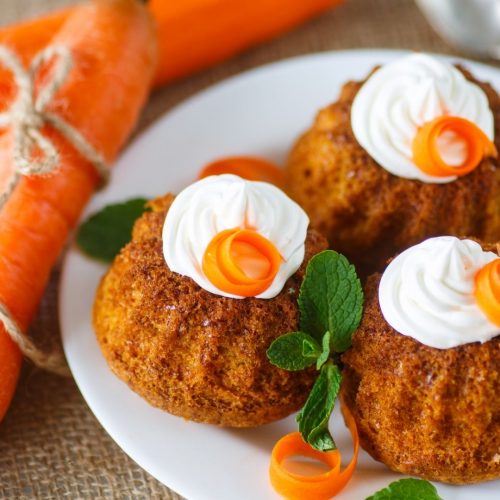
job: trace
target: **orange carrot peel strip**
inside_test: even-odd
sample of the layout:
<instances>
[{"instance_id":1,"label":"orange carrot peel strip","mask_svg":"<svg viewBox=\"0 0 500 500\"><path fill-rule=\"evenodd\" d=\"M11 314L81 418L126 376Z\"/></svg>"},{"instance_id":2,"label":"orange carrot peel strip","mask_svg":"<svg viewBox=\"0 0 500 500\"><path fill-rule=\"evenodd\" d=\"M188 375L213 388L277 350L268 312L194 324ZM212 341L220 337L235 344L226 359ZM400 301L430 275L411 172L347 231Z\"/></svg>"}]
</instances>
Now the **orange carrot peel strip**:
<instances>
[{"instance_id":1,"label":"orange carrot peel strip","mask_svg":"<svg viewBox=\"0 0 500 500\"><path fill-rule=\"evenodd\" d=\"M475 281L475 296L477 303L483 312L491 322L500 327L500 259L496 259L484 267L476 274Z\"/></svg>"},{"instance_id":2,"label":"orange carrot peel strip","mask_svg":"<svg viewBox=\"0 0 500 500\"><path fill-rule=\"evenodd\" d=\"M495 146L481 129L469 120L455 116L444 115L436 118L422 126L418 131L413 141L412 147L413 151L413 160L417 167L425 173L435 177L463 176L474 170L486 156L497 157L497 151ZM467 149L467 156L461 164L456 166L447 164L443 159L439 151L437 143L440 136L446 132L453 132L465 142Z\"/></svg>"},{"instance_id":3,"label":"orange carrot peel strip","mask_svg":"<svg viewBox=\"0 0 500 500\"><path fill-rule=\"evenodd\" d=\"M265 291L272 283L281 265L282 257L272 242L252 229L242 229L237 228L222 231L215 236L206 248L202 263L202 269L209 281L221 291L245 297L256 296Z\"/></svg>"},{"instance_id":4,"label":"orange carrot peel strip","mask_svg":"<svg viewBox=\"0 0 500 500\"><path fill-rule=\"evenodd\" d=\"M233 174L245 179L253 181L261 181L268 182L277 186L283 185L283 170L274 164L265 160L259 158L241 156L243 157L228 157L213 162L205 166L200 172L198 177L201 179L212 175Z\"/></svg>"},{"instance_id":5,"label":"orange carrot peel strip","mask_svg":"<svg viewBox=\"0 0 500 500\"><path fill-rule=\"evenodd\" d=\"M333 497L342 490L351 478L357 463L359 448L359 437L354 419L348 408L344 404L343 413L354 443L354 452L351 460L344 470L340 471L341 461L341 455L338 449L328 452L321 452L314 449L303 440L299 432L290 433L279 440L273 448L269 473L271 482L275 490L284 497L290 500L325 500ZM290 472L282 466L284 459L297 455L309 457L320 461L331 467L328 472L313 476L305 476Z\"/></svg>"}]
</instances>

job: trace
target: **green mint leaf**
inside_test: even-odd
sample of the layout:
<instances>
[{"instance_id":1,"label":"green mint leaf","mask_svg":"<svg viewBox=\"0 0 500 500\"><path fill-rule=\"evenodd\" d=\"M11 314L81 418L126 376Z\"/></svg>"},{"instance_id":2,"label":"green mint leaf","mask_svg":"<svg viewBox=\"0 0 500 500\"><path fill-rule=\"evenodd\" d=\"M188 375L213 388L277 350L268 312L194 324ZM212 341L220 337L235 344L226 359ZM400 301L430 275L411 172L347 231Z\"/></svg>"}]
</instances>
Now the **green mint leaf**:
<instances>
[{"instance_id":1,"label":"green mint leaf","mask_svg":"<svg viewBox=\"0 0 500 500\"><path fill-rule=\"evenodd\" d=\"M406 478L394 482L385 488L372 495L365 500L443 500L438 494L436 488L430 482L420 479Z\"/></svg>"},{"instance_id":2,"label":"green mint leaf","mask_svg":"<svg viewBox=\"0 0 500 500\"><path fill-rule=\"evenodd\" d=\"M98 212L90 216L79 228L76 239L77 244L84 253L93 258L106 262L112 262L123 246L129 242L131 238L132 230L135 221L147 210L145 206L148 200L141 198L135 198L122 203L108 205Z\"/></svg>"},{"instance_id":3,"label":"green mint leaf","mask_svg":"<svg viewBox=\"0 0 500 500\"><path fill-rule=\"evenodd\" d=\"M326 332L323 337L322 344L322 351L320 354L317 358L316 364L316 368L319 370L329 358L330 354L330 349L331 337L330 332Z\"/></svg>"},{"instance_id":4,"label":"green mint leaf","mask_svg":"<svg viewBox=\"0 0 500 500\"><path fill-rule=\"evenodd\" d=\"M320 343L325 332L329 331L332 337L331 342L331 348L337 352L343 352L350 347L352 334L357 328L361 320L363 303L363 294L361 285L354 268L343 255L331 250L327 250L315 255L310 261L307 267L304 280L301 287L298 301L300 310L300 329L309 333Z\"/></svg>"},{"instance_id":5,"label":"green mint leaf","mask_svg":"<svg viewBox=\"0 0 500 500\"><path fill-rule=\"evenodd\" d=\"M328 428L328 424L340 386L342 377L339 369L331 360L322 366L320 373L313 386L306 402L304 406L297 416L297 421L299 424L299 430L304 440L317 450L322 451L329 451L337 448Z\"/></svg>"},{"instance_id":6,"label":"green mint leaf","mask_svg":"<svg viewBox=\"0 0 500 500\"><path fill-rule=\"evenodd\" d=\"M334 450L337 448L335 442L328 429L320 429L316 432L312 432L309 436L309 444L314 448L318 450L325 451Z\"/></svg>"},{"instance_id":7,"label":"green mint leaf","mask_svg":"<svg viewBox=\"0 0 500 500\"><path fill-rule=\"evenodd\" d=\"M321 348L314 338L306 333L300 331L285 334L274 340L267 351L267 356L271 363L278 367L286 370L295 371L301 370L315 363L316 359L321 352Z\"/></svg>"},{"instance_id":8,"label":"green mint leaf","mask_svg":"<svg viewBox=\"0 0 500 500\"><path fill-rule=\"evenodd\" d=\"M311 337L303 339L302 348L302 355L307 358L311 358L315 360L322 354L320 347L316 341L316 340Z\"/></svg>"}]
</instances>

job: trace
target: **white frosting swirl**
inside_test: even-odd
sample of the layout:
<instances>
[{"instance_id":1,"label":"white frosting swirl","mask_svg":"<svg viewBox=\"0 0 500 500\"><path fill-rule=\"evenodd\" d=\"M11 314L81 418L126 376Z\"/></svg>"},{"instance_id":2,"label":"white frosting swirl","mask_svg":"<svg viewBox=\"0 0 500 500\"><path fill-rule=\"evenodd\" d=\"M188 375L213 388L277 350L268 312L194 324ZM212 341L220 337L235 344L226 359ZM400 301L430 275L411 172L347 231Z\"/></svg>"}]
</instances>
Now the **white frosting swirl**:
<instances>
[{"instance_id":1,"label":"white frosting swirl","mask_svg":"<svg viewBox=\"0 0 500 500\"><path fill-rule=\"evenodd\" d=\"M202 270L202 261L206 248L215 235L224 230L236 228L252 228L272 242L282 256L283 261L270 287L256 297L269 299L279 294L288 278L295 273L303 262L305 251L305 242L309 220L303 209L276 187L264 182L248 181L234 175L210 176L194 183L177 195L167 214L163 229L163 253L167 264L172 271L192 278L199 286L212 293L233 298L244 298L219 290L209 281Z\"/></svg>"},{"instance_id":2,"label":"white frosting swirl","mask_svg":"<svg viewBox=\"0 0 500 500\"><path fill-rule=\"evenodd\" d=\"M474 295L474 279L477 272L490 262L498 258L494 252L484 252L479 244L471 240L462 240L448 235L429 239L403 252L390 263L382 277L379 288L379 301L381 310L387 322L398 332L431 347L442 349L450 348L473 342L485 342L500 334L500 327L490 322L476 303Z\"/></svg>"},{"instance_id":3,"label":"white frosting swirl","mask_svg":"<svg viewBox=\"0 0 500 500\"><path fill-rule=\"evenodd\" d=\"M356 139L378 164L396 176L423 181L429 183L444 183L453 181L457 177L436 177L425 174L412 161L412 143L419 127L439 116L446 114L465 118L477 125L492 141L494 137L494 120L486 95L479 86L468 81L460 71L450 64L430 55L415 53L389 63L376 70L363 85L355 96L351 112L351 124ZM462 154L464 144L458 137L447 139L439 148L443 158L454 158L454 163L461 163L457 153Z\"/></svg>"}]
</instances>

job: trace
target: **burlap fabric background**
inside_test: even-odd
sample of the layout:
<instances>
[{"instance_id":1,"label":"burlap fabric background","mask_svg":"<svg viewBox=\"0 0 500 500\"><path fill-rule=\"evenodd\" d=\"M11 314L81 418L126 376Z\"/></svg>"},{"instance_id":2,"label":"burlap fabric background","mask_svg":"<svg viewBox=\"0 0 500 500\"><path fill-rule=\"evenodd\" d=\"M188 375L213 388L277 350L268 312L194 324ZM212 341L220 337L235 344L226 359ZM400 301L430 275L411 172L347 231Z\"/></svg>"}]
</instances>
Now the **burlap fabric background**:
<instances>
[{"instance_id":1,"label":"burlap fabric background","mask_svg":"<svg viewBox=\"0 0 500 500\"><path fill-rule=\"evenodd\" d=\"M19 499L35 498L98 499L102 498L139 499L181 499L177 495L151 477L125 455L107 435L87 407L74 382L43 373L25 363L22 379L12 406L6 418L0 425L0 498ZM347 0L345 4L289 34L252 50L216 68L167 87L152 96L139 125L139 131L183 99L204 88L227 77L257 66L292 56L320 51L364 47L386 47L415 49L451 53L455 53L435 35L411 0ZM58 275L56 270L31 333L38 338L58 340L59 330L57 315L57 287ZM5 24L72 2L69 0L0 0L0 24ZM196 470L192 479L196 482Z\"/></svg>"}]
</instances>

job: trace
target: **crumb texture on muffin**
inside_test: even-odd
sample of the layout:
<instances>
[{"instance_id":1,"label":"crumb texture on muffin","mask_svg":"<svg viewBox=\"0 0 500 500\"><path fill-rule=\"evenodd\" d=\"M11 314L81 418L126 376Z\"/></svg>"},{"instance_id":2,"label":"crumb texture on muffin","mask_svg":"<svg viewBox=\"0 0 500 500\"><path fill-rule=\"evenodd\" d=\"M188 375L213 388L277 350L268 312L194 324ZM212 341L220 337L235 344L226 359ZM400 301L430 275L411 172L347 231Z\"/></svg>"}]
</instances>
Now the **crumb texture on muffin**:
<instances>
[{"instance_id":1,"label":"crumb texture on muffin","mask_svg":"<svg viewBox=\"0 0 500 500\"><path fill-rule=\"evenodd\" d=\"M298 272L289 279L280 294L273 299L232 299L212 294L202 289L191 279L170 271L164 261L161 236L165 215L174 197L168 195L150 202L152 211L144 214L135 224L132 241L124 248L100 283L94 306L94 328L103 353L114 373L150 403L171 413L191 420L225 426L246 427L264 424L284 417L297 410L304 403L315 376L314 369L298 372L288 372L272 366L267 360L266 351L272 341L280 335L298 328L297 296L307 261L316 253L326 248L326 240L314 230L308 231L305 260Z\"/></svg>"},{"instance_id":2,"label":"crumb texture on muffin","mask_svg":"<svg viewBox=\"0 0 500 500\"><path fill-rule=\"evenodd\" d=\"M381 313L378 300L378 289L380 274L369 277L365 290L365 310L360 328L354 335L352 348L342 356L345 364L341 398L353 414L358 426L361 443L371 456L395 471L428 479L458 484L472 483L500 478L500 336L482 344L474 343L443 350L428 347L409 337L399 334L386 323Z\"/></svg>"},{"instance_id":3,"label":"crumb texture on muffin","mask_svg":"<svg viewBox=\"0 0 500 500\"><path fill-rule=\"evenodd\" d=\"M488 241L500 241L500 168L498 159L486 158L472 173L447 184L430 184L394 176L379 166L357 142L352 132L350 116L353 99L363 82L348 82L343 88L338 101L320 110L311 129L299 138L291 152L286 169L286 192L305 209L311 220L311 224L327 237L332 248L346 255L356 266L361 275L366 276L375 271L380 271L389 257L428 237L446 234L460 236L467 234ZM495 120L495 146L500 150L500 97L489 84L478 82L465 68L459 68L468 79L478 84L486 94Z\"/></svg>"}]
</instances>

